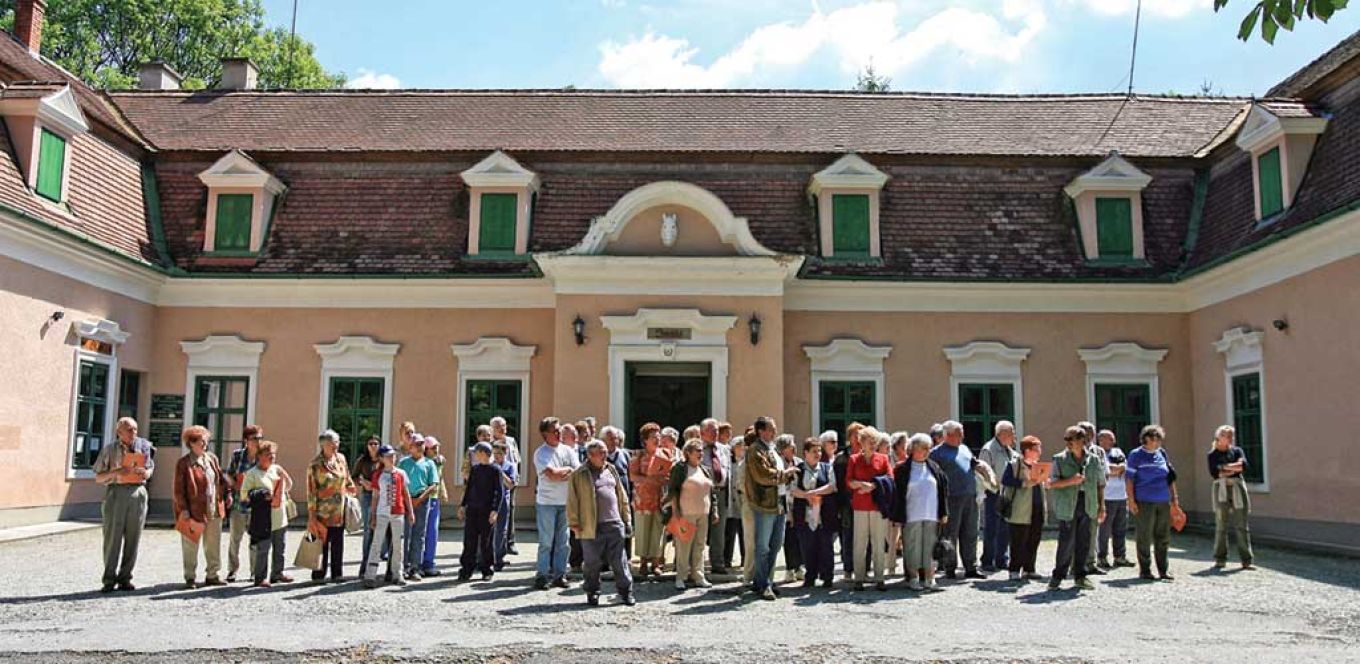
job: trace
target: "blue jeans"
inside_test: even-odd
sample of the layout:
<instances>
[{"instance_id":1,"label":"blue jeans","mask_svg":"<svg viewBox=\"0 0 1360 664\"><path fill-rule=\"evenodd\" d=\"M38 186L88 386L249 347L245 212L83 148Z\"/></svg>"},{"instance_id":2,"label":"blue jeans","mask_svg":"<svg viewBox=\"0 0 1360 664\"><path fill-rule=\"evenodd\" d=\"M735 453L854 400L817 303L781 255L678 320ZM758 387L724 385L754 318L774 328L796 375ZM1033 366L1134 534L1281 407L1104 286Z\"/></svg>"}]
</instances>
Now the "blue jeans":
<instances>
[{"instance_id":1,"label":"blue jeans","mask_svg":"<svg viewBox=\"0 0 1360 664\"><path fill-rule=\"evenodd\" d=\"M406 549L404 558L406 573L418 572L424 557L425 539L423 535L426 531L431 502L427 500L414 508L415 523L405 522L404 535Z\"/></svg>"},{"instance_id":2,"label":"blue jeans","mask_svg":"<svg viewBox=\"0 0 1360 664\"><path fill-rule=\"evenodd\" d=\"M770 587L772 575L778 551L783 547L785 531L785 518L783 514L754 511L755 529L755 566L753 576L753 587L758 593Z\"/></svg>"},{"instance_id":3,"label":"blue jeans","mask_svg":"<svg viewBox=\"0 0 1360 664\"><path fill-rule=\"evenodd\" d=\"M503 501L498 510L497 522L494 527L493 538L493 549L494 563L498 565L504 565L507 552L510 529L510 507L508 501Z\"/></svg>"},{"instance_id":4,"label":"blue jeans","mask_svg":"<svg viewBox=\"0 0 1360 664\"><path fill-rule=\"evenodd\" d=\"M537 569L537 578L552 580L565 576L569 550L568 537L569 533L565 505L550 505L536 504L536 519L538 538Z\"/></svg>"},{"instance_id":5,"label":"blue jeans","mask_svg":"<svg viewBox=\"0 0 1360 664\"><path fill-rule=\"evenodd\" d=\"M439 534L440 510L441 505L438 498L431 498L428 502L430 506L425 532L424 555L421 564L422 571L429 571L435 569L435 558Z\"/></svg>"},{"instance_id":6,"label":"blue jeans","mask_svg":"<svg viewBox=\"0 0 1360 664\"><path fill-rule=\"evenodd\" d=\"M371 519L372 499L372 492L360 492L359 499L362 512L363 534L363 542L361 554L361 562L359 570L361 576L367 568L368 555L373 535Z\"/></svg>"},{"instance_id":7,"label":"blue jeans","mask_svg":"<svg viewBox=\"0 0 1360 664\"><path fill-rule=\"evenodd\" d=\"M985 496L983 508L984 512L982 565L1003 569L1008 567L1009 529L1006 522L999 512L999 493L987 492Z\"/></svg>"}]
</instances>

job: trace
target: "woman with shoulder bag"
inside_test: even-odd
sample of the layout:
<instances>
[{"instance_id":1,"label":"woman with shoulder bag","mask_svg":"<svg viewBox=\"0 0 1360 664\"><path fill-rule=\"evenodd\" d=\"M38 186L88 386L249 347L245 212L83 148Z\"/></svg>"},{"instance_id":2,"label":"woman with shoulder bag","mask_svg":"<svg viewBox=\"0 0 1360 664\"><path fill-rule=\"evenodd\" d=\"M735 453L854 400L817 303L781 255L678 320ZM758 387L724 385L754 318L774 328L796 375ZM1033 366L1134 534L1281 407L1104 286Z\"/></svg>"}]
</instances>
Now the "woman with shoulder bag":
<instances>
[{"instance_id":1,"label":"woman with shoulder bag","mask_svg":"<svg viewBox=\"0 0 1360 664\"><path fill-rule=\"evenodd\" d=\"M1041 457L1043 444L1036 436L1025 436L1020 443L1020 456L1006 466L1002 480L1002 494L999 507L1009 526L1011 558L1009 565L1009 579L1015 581L1043 578L1035 570L1036 559L1045 520L1045 498L1046 482L1042 479L1036 481L1031 470Z\"/></svg>"}]
</instances>

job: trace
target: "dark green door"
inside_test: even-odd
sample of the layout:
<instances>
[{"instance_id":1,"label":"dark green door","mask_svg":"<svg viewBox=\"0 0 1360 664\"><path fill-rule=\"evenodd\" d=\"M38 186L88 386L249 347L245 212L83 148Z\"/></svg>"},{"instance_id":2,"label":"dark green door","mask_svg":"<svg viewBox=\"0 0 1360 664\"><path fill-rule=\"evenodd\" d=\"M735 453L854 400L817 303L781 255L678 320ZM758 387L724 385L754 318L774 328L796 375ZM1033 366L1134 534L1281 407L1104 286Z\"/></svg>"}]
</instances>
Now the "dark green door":
<instances>
[{"instance_id":1,"label":"dark green door","mask_svg":"<svg viewBox=\"0 0 1360 664\"><path fill-rule=\"evenodd\" d=\"M626 396L628 429L625 433L628 447L641 447L638 431L646 422L655 422L663 427L669 426L681 431L690 424L696 424L710 415L710 365L706 363L627 363L626 368Z\"/></svg>"}]
</instances>

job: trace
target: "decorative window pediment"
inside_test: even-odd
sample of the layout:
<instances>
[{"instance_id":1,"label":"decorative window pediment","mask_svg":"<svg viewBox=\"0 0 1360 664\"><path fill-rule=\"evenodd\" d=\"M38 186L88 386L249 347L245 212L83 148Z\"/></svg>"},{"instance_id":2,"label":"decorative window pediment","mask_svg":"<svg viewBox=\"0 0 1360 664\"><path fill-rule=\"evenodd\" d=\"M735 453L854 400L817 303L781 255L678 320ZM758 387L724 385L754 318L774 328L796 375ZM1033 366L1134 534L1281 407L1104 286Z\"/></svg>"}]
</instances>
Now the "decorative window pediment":
<instances>
[{"instance_id":1,"label":"decorative window pediment","mask_svg":"<svg viewBox=\"0 0 1360 664\"><path fill-rule=\"evenodd\" d=\"M470 191L468 254L472 256L480 255L501 256L512 255L521 256L526 253L534 195L541 185L538 175L524 167L504 152L498 150L460 174Z\"/></svg>"},{"instance_id":2,"label":"decorative window pediment","mask_svg":"<svg viewBox=\"0 0 1360 664\"><path fill-rule=\"evenodd\" d=\"M1318 136L1326 130L1328 116L1318 109L1301 102L1284 101L1254 103L1238 134L1236 143L1240 149L1250 154L1252 161L1255 214L1257 220L1269 219L1291 205L1303 178Z\"/></svg>"},{"instance_id":3,"label":"decorative window pediment","mask_svg":"<svg viewBox=\"0 0 1360 664\"><path fill-rule=\"evenodd\" d=\"M91 341L101 345L106 345L110 350L108 354L112 354L111 350L124 343L129 339L130 333L124 332L117 322L105 319L78 321L72 324L73 333L82 341L82 347L86 341Z\"/></svg>"},{"instance_id":4,"label":"decorative window pediment","mask_svg":"<svg viewBox=\"0 0 1360 664\"><path fill-rule=\"evenodd\" d=\"M71 87L63 83L18 83L0 91L0 114L4 117L28 187L43 197L57 203L65 202L70 161L70 143L74 136L87 132L89 126Z\"/></svg>"},{"instance_id":5,"label":"decorative window pediment","mask_svg":"<svg viewBox=\"0 0 1360 664\"><path fill-rule=\"evenodd\" d=\"M1114 261L1137 261L1145 259L1141 192L1153 179L1114 151L1101 163L1076 178L1063 189L1073 201L1077 214L1083 251L1087 260Z\"/></svg>"},{"instance_id":6,"label":"decorative window pediment","mask_svg":"<svg viewBox=\"0 0 1360 664\"><path fill-rule=\"evenodd\" d=\"M222 157L209 168L197 176L208 188L208 202L205 228L204 251L208 253L227 254L254 254L259 252L278 198L286 189L285 185L257 162L240 150L233 150Z\"/></svg>"},{"instance_id":7,"label":"decorative window pediment","mask_svg":"<svg viewBox=\"0 0 1360 664\"><path fill-rule=\"evenodd\" d=\"M880 207L880 192L889 179L887 175L859 156L853 153L845 155L825 169L813 175L808 191L817 206L822 257L848 259L869 259L881 256L879 225Z\"/></svg>"}]
</instances>

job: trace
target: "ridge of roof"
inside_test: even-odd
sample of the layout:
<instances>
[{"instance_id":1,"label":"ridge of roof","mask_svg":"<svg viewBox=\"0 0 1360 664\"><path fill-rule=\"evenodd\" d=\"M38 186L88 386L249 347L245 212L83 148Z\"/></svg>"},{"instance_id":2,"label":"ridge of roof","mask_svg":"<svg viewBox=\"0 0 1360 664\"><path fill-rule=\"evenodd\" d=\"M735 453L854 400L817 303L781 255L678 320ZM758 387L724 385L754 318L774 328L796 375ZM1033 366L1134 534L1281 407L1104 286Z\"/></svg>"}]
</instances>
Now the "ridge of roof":
<instances>
[{"instance_id":1,"label":"ridge of roof","mask_svg":"<svg viewBox=\"0 0 1360 664\"><path fill-rule=\"evenodd\" d=\"M1131 97L1123 93L984 93L962 92L898 91L871 93L852 90L763 88L759 89L614 89L506 88L437 88L359 89L343 88L309 89L280 88L247 90L214 89L196 90L154 90L126 89L106 90L108 96L155 96L178 97L213 96L286 96L313 97L328 96L419 97L488 96L631 97L822 97L876 99L942 99L968 101L1122 101ZM1132 96L1133 101L1233 104L1251 101L1252 97L1207 96L1164 94L1137 94Z\"/></svg>"},{"instance_id":2,"label":"ridge of roof","mask_svg":"<svg viewBox=\"0 0 1360 664\"><path fill-rule=\"evenodd\" d=\"M1286 97L1298 96L1323 79L1360 55L1360 30L1357 30L1334 46L1275 85L1267 91L1266 96L1271 97L1279 96Z\"/></svg>"}]
</instances>

